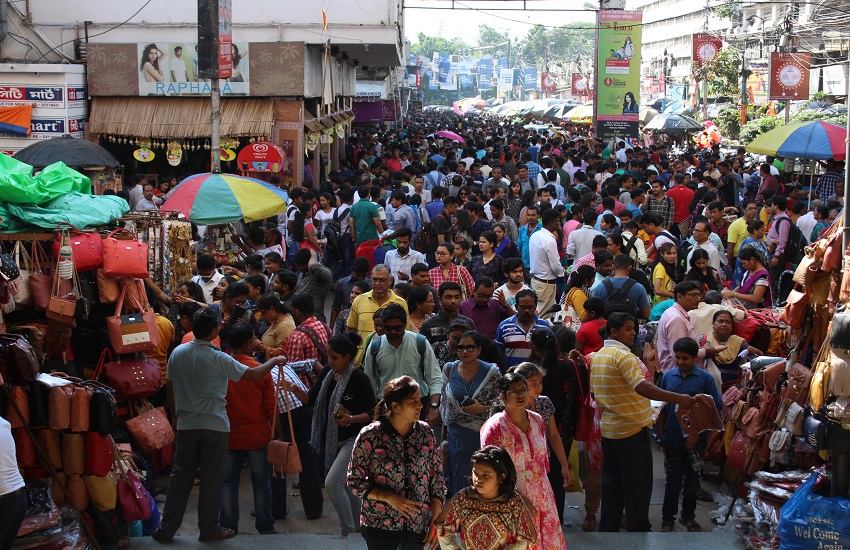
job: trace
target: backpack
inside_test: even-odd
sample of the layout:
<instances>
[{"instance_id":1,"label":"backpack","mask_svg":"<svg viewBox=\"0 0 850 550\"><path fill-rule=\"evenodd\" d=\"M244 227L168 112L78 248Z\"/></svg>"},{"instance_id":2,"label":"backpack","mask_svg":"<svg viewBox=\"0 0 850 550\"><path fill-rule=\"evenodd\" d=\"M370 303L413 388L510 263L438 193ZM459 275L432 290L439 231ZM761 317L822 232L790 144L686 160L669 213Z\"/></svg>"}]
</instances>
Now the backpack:
<instances>
[{"instance_id":1,"label":"backpack","mask_svg":"<svg viewBox=\"0 0 850 550\"><path fill-rule=\"evenodd\" d=\"M416 334L416 342L417 350L420 356L419 369L422 379L425 380L424 368L424 364L426 349L426 337L421 334ZM381 369L378 363L377 358L380 348L380 338L374 338L369 345L371 358L377 373L380 376Z\"/></svg>"},{"instance_id":2,"label":"backpack","mask_svg":"<svg viewBox=\"0 0 850 550\"><path fill-rule=\"evenodd\" d=\"M441 216L445 219L445 215L441 212L429 222L424 224L414 238L412 249L423 253L427 253L435 251L437 246L436 236L431 229L432 224L437 218Z\"/></svg>"},{"instance_id":3,"label":"backpack","mask_svg":"<svg viewBox=\"0 0 850 550\"><path fill-rule=\"evenodd\" d=\"M326 241L324 250L326 254L330 254L334 261L338 262L342 260L342 253L340 245L340 226L337 218L325 221L322 225L322 235Z\"/></svg>"},{"instance_id":4,"label":"backpack","mask_svg":"<svg viewBox=\"0 0 850 550\"><path fill-rule=\"evenodd\" d=\"M799 264L805 254L804 250L808 243L801 231L788 217L782 217L777 222L777 234L779 229L778 222L787 221L790 230L784 252L787 260L793 265Z\"/></svg>"},{"instance_id":5,"label":"backpack","mask_svg":"<svg viewBox=\"0 0 850 550\"><path fill-rule=\"evenodd\" d=\"M346 218L350 212L351 208L350 207L345 210L343 214L340 214L340 209L343 207L339 207L335 209L331 220L324 221L323 225L327 231L328 229L332 230L336 241L343 235L341 231L341 220ZM350 225L349 228L346 232L346 235L350 234Z\"/></svg>"},{"instance_id":6,"label":"backpack","mask_svg":"<svg viewBox=\"0 0 850 550\"><path fill-rule=\"evenodd\" d=\"M636 248L637 236L633 234L628 240L624 242L622 250L623 253L631 257L631 252L634 251L636 255L636 257L632 259L633 268L640 269L640 266L637 257L637 246Z\"/></svg>"},{"instance_id":7,"label":"backpack","mask_svg":"<svg viewBox=\"0 0 850 550\"><path fill-rule=\"evenodd\" d=\"M679 239L675 237L667 231L663 231L658 235L662 235L672 241L676 247L678 255L678 262L681 268L682 267L686 273L689 268L687 265L687 258L694 246L686 239Z\"/></svg>"},{"instance_id":8,"label":"backpack","mask_svg":"<svg viewBox=\"0 0 850 550\"><path fill-rule=\"evenodd\" d=\"M624 282L623 286L619 288L615 288L612 282L607 278L602 282L607 292L607 299L605 300L604 315L606 319L613 313L618 312L628 313L630 315L635 315L635 306L628 296L630 289L637 283L634 279L629 279Z\"/></svg>"}]
</instances>

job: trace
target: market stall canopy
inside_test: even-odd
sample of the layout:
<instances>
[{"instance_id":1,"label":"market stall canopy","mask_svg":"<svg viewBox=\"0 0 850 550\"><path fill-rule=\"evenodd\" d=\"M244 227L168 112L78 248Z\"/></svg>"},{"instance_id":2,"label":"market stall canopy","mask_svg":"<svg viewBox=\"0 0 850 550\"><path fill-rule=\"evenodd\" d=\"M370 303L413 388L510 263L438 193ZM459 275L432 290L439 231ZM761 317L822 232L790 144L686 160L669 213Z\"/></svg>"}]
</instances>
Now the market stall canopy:
<instances>
[{"instance_id":1,"label":"market stall canopy","mask_svg":"<svg viewBox=\"0 0 850 550\"><path fill-rule=\"evenodd\" d=\"M654 117L643 129L651 131L665 132L672 135L676 135L702 131L704 128L703 124L688 116L679 114L663 113Z\"/></svg>"},{"instance_id":2,"label":"market stall canopy","mask_svg":"<svg viewBox=\"0 0 850 550\"><path fill-rule=\"evenodd\" d=\"M131 209L126 200L115 195L100 196L77 192L70 192L40 205L32 205L5 203L0 202L0 232L20 232L36 230L53 230L60 222L67 222L81 229L105 225L122 216Z\"/></svg>"},{"instance_id":3,"label":"market stall canopy","mask_svg":"<svg viewBox=\"0 0 850 550\"><path fill-rule=\"evenodd\" d=\"M46 167L36 176L32 177L33 167L17 159L0 153L0 201L11 203L38 205L72 192L91 193L91 183L88 177L68 167L62 162L55 162ZM72 141L81 141L76 138Z\"/></svg>"},{"instance_id":4,"label":"market stall canopy","mask_svg":"<svg viewBox=\"0 0 850 550\"><path fill-rule=\"evenodd\" d=\"M249 223L279 214L286 210L286 194L276 187L260 180L231 174L202 173L185 178L173 191L171 195L161 207L163 211L169 210L183 212L192 222L202 225L210 225L230 223L242 220Z\"/></svg>"},{"instance_id":5,"label":"market stall canopy","mask_svg":"<svg viewBox=\"0 0 850 550\"><path fill-rule=\"evenodd\" d=\"M824 160L832 159L845 160L846 156L845 144L846 130L843 126L821 121L808 121L788 124L765 133L759 136L746 146L746 151L781 157L789 157Z\"/></svg>"},{"instance_id":6,"label":"market stall canopy","mask_svg":"<svg viewBox=\"0 0 850 550\"><path fill-rule=\"evenodd\" d=\"M639 119L642 123L646 124L650 122L653 118L659 114L658 111L650 107L640 107L639 112Z\"/></svg>"},{"instance_id":7,"label":"market stall canopy","mask_svg":"<svg viewBox=\"0 0 850 550\"><path fill-rule=\"evenodd\" d=\"M589 123L593 120L593 102L591 101L570 110L562 117L566 119L574 122Z\"/></svg>"},{"instance_id":8,"label":"market stall canopy","mask_svg":"<svg viewBox=\"0 0 850 550\"><path fill-rule=\"evenodd\" d=\"M117 167L121 164L112 154L98 144L79 138L74 138L68 135L37 142L15 153L14 158L22 162L30 165L37 170L60 161L69 167L82 169L96 167Z\"/></svg>"},{"instance_id":9,"label":"market stall canopy","mask_svg":"<svg viewBox=\"0 0 850 550\"><path fill-rule=\"evenodd\" d=\"M89 125L90 133L100 135L119 135L164 138L207 138L211 135L210 98L148 97L123 97L119 98L105 97L94 97L92 103ZM249 98L221 98L221 135L234 137L243 136L269 136L274 119L272 100Z\"/></svg>"}]
</instances>

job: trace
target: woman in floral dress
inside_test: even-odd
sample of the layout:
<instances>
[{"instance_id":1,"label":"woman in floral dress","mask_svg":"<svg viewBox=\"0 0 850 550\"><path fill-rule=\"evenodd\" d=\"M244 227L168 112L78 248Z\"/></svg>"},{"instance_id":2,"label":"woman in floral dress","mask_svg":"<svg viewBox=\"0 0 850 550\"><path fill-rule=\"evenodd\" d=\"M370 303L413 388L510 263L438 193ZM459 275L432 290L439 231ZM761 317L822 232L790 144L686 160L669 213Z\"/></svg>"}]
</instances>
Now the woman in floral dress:
<instances>
[{"instance_id":1,"label":"woman in floral dress","mask_svg":"<svg viewBox=\"0 0 850 550\"><path fill-rule=\"evenodd\" d=\"M541 416L526 409L530 399L528 386L524 378L519 374L510 372L503 377L500 384L501 398L505 406L505 411L496 414L485 423L481 430L481 446L494 445L505 448L509 452L518 473L517 490L538 508L538 549L543 550L564 550L566 546L559 520L552 489L547 477L549 466L549 456L546 440L546 430ZM565 480L570 479L569 469L563 472Z\"/></svg>"}]
</instances>

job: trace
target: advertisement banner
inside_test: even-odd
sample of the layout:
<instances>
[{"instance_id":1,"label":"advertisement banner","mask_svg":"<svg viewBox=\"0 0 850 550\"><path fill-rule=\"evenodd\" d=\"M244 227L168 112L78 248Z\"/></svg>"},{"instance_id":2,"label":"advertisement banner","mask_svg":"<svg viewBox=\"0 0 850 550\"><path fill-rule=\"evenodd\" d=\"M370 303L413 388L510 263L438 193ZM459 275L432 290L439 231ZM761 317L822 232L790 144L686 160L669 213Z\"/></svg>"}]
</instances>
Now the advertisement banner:
<instances>
[{"instance_id":1,"label":"advertisement banner","mask_svg":"<svg viewBox=\"0 0 850 550\"><path fill-rule=\"evenodd\" d=\"M478 90L489 90L492 86L493 71L492 67L483 67L479 64L478 71Z\"/></svg>"},{"instance_id":2,"label":"advertisement banner","mask_svg":"<svg viewBox=\"0 0 850 550\"><path fill-rule=\"evenodd\" d=\"M537 68L524 68L523 71L523 77L524 89L529 90L537 90Z\"/></svg>"},{"instance_id":3,"label":"advertisement banner","mask_svg":"<svg viewBox=\"0 0 850 550\"><path fill-rule=\"evenodd\" d=\"M2 85L0 88L0 106L14 106L24 104L31 104L35 107L53 109L65 109L64 90L64 86L37 86L15 85ZM69 90L77 90L74 88L69 88Z\"/></svg>"},{"instance_id":4,"label":"advertisement banner","mask_svg":"<svg viewBox=\"0 0 850 550\"><path fill-rule=\"evenodd\" d=\"M805 100L809 98L809 74L811 62L811 54L807 52L771 52L769 98L771 100Z\"/></svg>"},{"instance_id":5,"label":"advertisement banner","mask_svg":"<svg viewBox=\"0 0 850 550\"><path fill-rule=\"evenodd\" d=\"M458 87L462 89L469 88L473 88L474 82L473 75L470 73L462 73L458 75Z\"/></svg>"},{"instance_id":6,"label":"advertisement banner","mask_svg":"<svg viewBox=\"0 0 850 550\"><path fill-rule=\"evenodd\" d=\"M198 58L198 74L204 78L216 78L226 79L232 76L236 63L234 56L235 52L232 48L232 0L198 0L198 47L196 51Z\"/></svg>"},{"instance_id":7,"label":"advertisement banner","mask_svg":"<svg viewBox=\"0 0 850 550\"><path fill-rule=\"evenodd\" d=\"M441 61L438 66L439 74L438 78L440 84L447 84L449 81L449 75L451 68L451 61Z\"/></svg>"},{"instance_id":8,"label":"advertisement banner","mask_svg":"<svg viewBox=\"0 0 850 550\"><path fill-rule=\"evenodd\" d=\"M499 95L502 95L512 90L514 85L514 69L500 69L498 75L498 86L497 90Z\"/></svg>"},{"instance_id":9,"label":"advertisement banner","mask_svg":"<svg viewBox=\"0 0 850 550\"><path fill-rule=\"evenodd\" d=\"M697 33L692 35L692 58L695 65L699 66L712 60L722 50L722 39L715 35L703 33Z\"/></svg>"},{"instance_id":10,"label":"advertisement banner","mask_svg":"<svg viewBox=\"0 0 850 550\"><path fill-rule=\"evenodd\" d=\"M598 14L597 37L598 52L595 89L597 98L594 104L594 121L597 126L597 137L606 140L614 138L638 138L639 130L639 117L640 71L642 23L642 11L601 10Z\"/></svg>"},{"instance_id":11,"label":"advertisement banner","mask_svg":"<svg viewBox=\"0 0 850 550\"><path fill-rule=\"evenodd\" d=\"M397 115L396 102L393 100L382 100L382 118L384 122L396 121Z\"/></svg>"},{"instance_id":12,"label":"advertisement banner","mask_svg":"<svg viewBox=\"0 0 850 550\"><path fill-rule=\"evenodd\" d=\"M439 90L439 82L438 73L435 71L427 71L426 73L428 77L428 90Z\"/></svg>"},{"instance_id":13,"label":"advertisement banner","mask_svg":"<svg viewBox=\"0 0 850 550\"><path fill-rule=\"evenodd\" d=\"M571 94L574 96L584 96L589 95L589 84L588 80L586 76L579 73L572 73L571 78Z\"/></svg>"},{"instance_id":14,"label":"advertisement banner","mask_svg":"<svg viewBox=\"0 0 850 550\"><path fill-rule=\"evenodd\" d=\"M500 58L496 60L496 67L497 71L501 71L502 69L506 69L509 67L508 60L507 58Z\"/></svg>"},{"instance_id":15,"label":"advertisement banner","mask_svg":"<svg viewBox=\"0 0 850 550\"><path fill-rule=\"evenodd\" d=\"M200 69L200 45L190 42L137 44L137 53L140 60L139 81L139 95L210 95L209 79L204 77ZM248 43L233 43L231 75L220 82L221 95L249 95L249 76Z\"/></svg>"},{"instance_id":16,"label":"advertisement banner","mask_svg":"<svg viewBox=\"0 0 850 550\"><path fill-rule=\"evenodd\" d=\"M556 76L552 73L541 73L541 90L546 93L551 93L557 91L557 83Z\"/></svg>"}]
</instances>

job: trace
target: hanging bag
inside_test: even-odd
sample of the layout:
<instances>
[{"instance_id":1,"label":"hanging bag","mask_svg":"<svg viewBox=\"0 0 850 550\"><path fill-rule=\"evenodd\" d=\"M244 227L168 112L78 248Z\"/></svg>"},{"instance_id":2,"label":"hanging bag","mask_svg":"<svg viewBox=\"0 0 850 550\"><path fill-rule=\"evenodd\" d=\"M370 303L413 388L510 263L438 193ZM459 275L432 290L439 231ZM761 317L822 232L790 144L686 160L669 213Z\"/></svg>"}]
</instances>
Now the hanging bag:
<instances>
[{"instance_id":1,"label":"hanging bag","mask_svg":"<svg viewBox=\"0 0 850 550\"><path fill-rule=\"evenodd\" d=\"M591 393L588 387L586 393L581 381L576 359L572 360L579 388L580 399L578 403L578 407L576 424L574 438L578 441L586 442L590 439L593 429L596 410L591 401Z\"/></svg>"},{"instance_id":2,"label":"hanging bag","mask_svg":"<svg viewBox=\"0 0 850 550\"><path fill-rule=\"evenodd\" d=\"M155 408L144 399L137 407L138 415L126 421L125 425L127 430L137 443L144 454L151 454L174 442L175 438L174 432L163 407Z\"/></svg>"},{"instance_id":3,"label":"hanging bag","mask_svg":"<svg viewBox=\"0 0 850 550\"><path fill-rule=\"evenodd\" d=\"M293 438L293 442L287 442L274 439L276 422L279 415L278 401L275 398L275 409L271 429L271 439L268 444L268 459L272 464L273 475L275 473L282 477L286 474L299 474L303 470L297 445L294 441L294 433L291 410L288 397L288 392L282 389L282 385L284 377L281 371L276 390L276 394L283 392L287 409L287 413L291 437Z\"/></svg>"},{"instance_id":4,"label":"hanging bag","mask_svg":"<svg viewBox=\"0 0 850 550\"><path fill-rule=\"evenodd\" d=\"M94 376L94 380L100 380L116 392L116 398L119 402L134 399L142 399L153 395L161 388L161 368L158 361L148 358L138 358L134 357L123 359L119 357L117 361L112 360L111 351L107 348L103 350Z\"/></svg>"},{"instance_id":5,"label":"hanging bag","mask_svg":"<svg viewBox=\"0 0 850 550\"><path fill-rule=\"evenodd\" d=\"M122 307L128 290L124 286L116 306L115 315L107 318L107 328L112 348L117 354L126 354L154 350L159 344L159 335L156 325L156 319L154 311L149 306L144 308L138 300L133 300L139 312L121 314Z\"/></svg>"},{"instance_id":6,"label":"hanging bag","mask_svg":"<svg viewBox=\"0 0 850 550\"><path fill-rule=\"evenodd\" d=\"M103 270L105 275L111 277L123 277L145 279L149 277L148 264L148 244L139 241L132 231L125 229L116 229L105 238L103 244ZM133 238L127 239L118 239L113 236L120 232Z\"/></svg>"},{"instance_id":7,"label":"hanging bag","mask_svg":"<svg viewBox=\"0 0 850 550\"><path fill-rule=\"evenodd\" d=\"M109 435L115 430L117 423L117 405L113 389L94 381L86 381L81 384L90 392L89 407L90 412L89 419L89 430L98 434L105 435Z\"/></svg>"},{"instance_id":8,"label":"hanging bag","mask_svg":"<svg viewBox=\"0 0 850 550\"><path fill-rule=\"evenodd\" d=\"M44 251L38 241L33 241L32 246L31 265L32 269L29 275L28 282L33 306L36 312L43 312L47 309L50 299L53 280L48 260Z\"/></svg>"},{"instance_id":9,"label":"hanging bag","mask_svg":"<svg viewBox=\"0 0 850 550\"><path fill-rule=\"evenodd\" d=\"M61 323L70 325L74 323L77 306L79 283L75 266L71 268L71 278L64 278L60 277L60 265L67 264L67 260L57 257L57 263L54 272L50 298L46 313L47 317ZM67 234L63 234L61 238L64 247L67 243ZM67 288L68 282L72 283L71 289Z\"/></svg>"},{"instance_id":10,"label":"hanging bag","mask_svg":"<svg viewBox=\"0 0 850 550\"><path fill-rule=\"evenodd\" d=\"M68 234L68 242L72 248L76 270L78 271L88 271L96 269L103 265L102 239L98 233L81 231L71 224L66 222L62 222L55 227L57 232ZM53 244L53 251L54 257L58 257L59 253L60 244L58 241Z\"/></svg>"},{"instance_id":11,"label":"hanging bag","mask_svg":"<svg viewBox=\"0 0 850 550\"><path fill-rule=\"evenodd\" d=\"M17 241L13 250L14 261L18 268L20 277L20 283L14 297L16 309L20 309L25 306L32 306L32 301L29 280L32 269L32 262L29 254L21 241Z\"/></svg>"},{"instance_id":12,"label":"hanging bag","mask_svg":"<svg viewBox=\"0 0 850 550\"><path fill-rule=\"evenodd\" d=\"M117 496L122 515L126 522L137 521L145 521L149 519L151 514L151 504L150 495L145 488L136 472L137 468L132 458L126 458L118 451L117 447L113 445L113 452L116 469L118 474L117 487Z\"/></svg>"}]
</instances>

